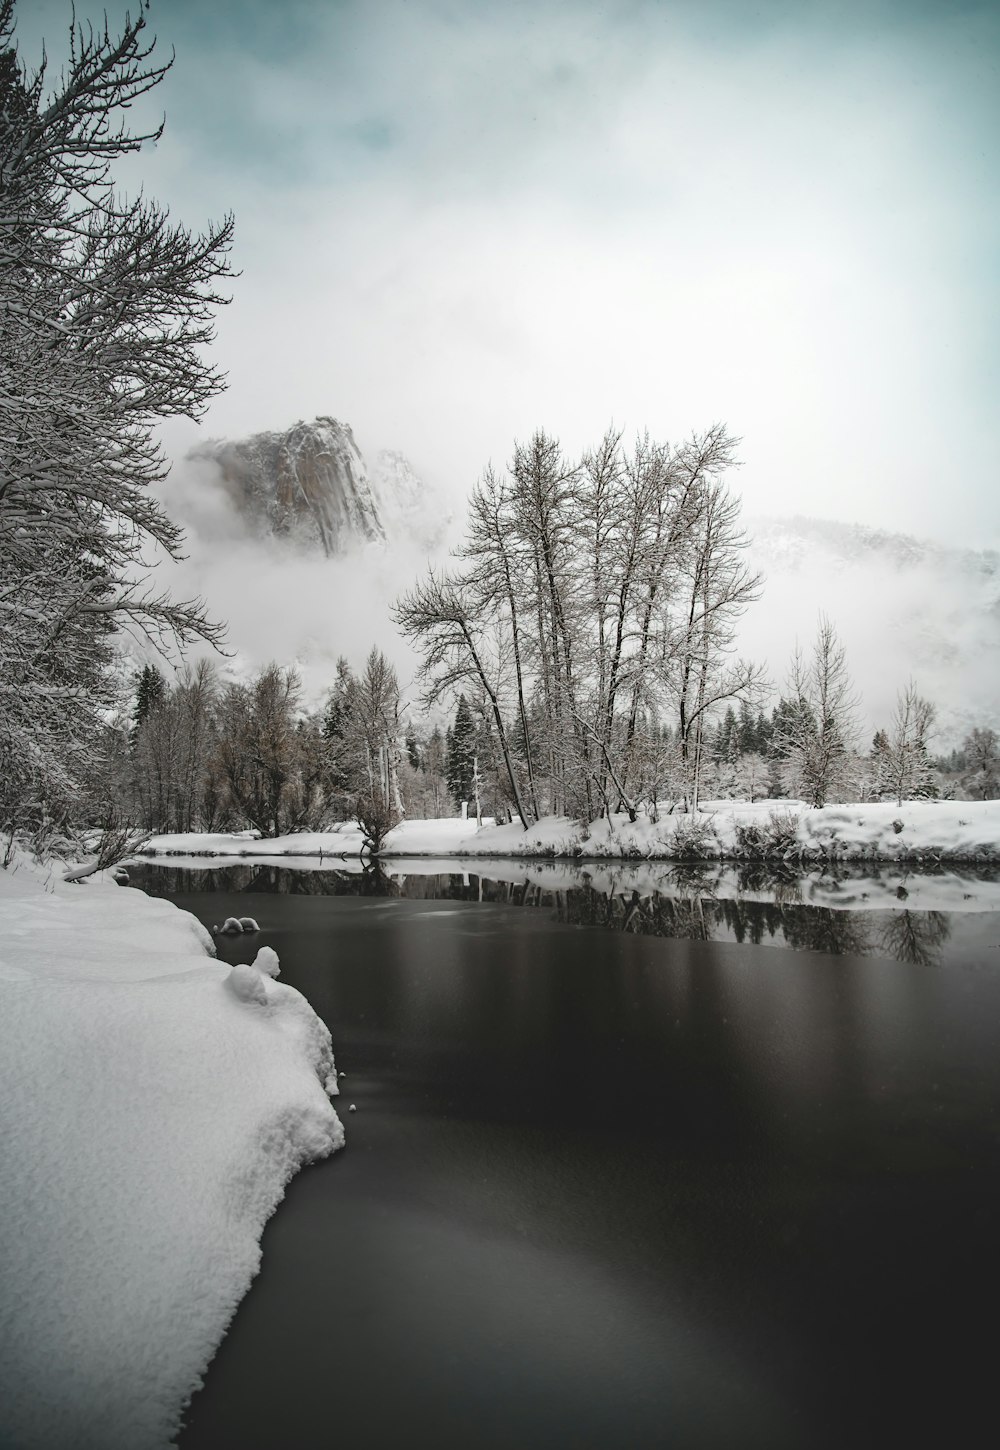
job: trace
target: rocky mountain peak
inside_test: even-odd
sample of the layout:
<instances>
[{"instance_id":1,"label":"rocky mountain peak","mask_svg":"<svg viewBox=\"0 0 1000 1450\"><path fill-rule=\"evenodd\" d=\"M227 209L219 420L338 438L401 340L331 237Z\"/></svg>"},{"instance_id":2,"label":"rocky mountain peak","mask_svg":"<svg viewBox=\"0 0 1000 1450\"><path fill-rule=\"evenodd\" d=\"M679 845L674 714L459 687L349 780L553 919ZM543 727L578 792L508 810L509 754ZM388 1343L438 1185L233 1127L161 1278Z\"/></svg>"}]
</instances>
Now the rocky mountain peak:
<instances>
[{"instance_id":1,"label":"rocky mountain peak","mask_svg":"<svg viewBox=\"0 0 1000 1450\"><path fill-rule=\"evenodd\" d=\"M364 461L349 426L330 416L319 416L309 422L299 421L285 432L261 432L241 441L211 441L193 451L192 457L216 462L223 486L241 517L260 535L272 534L308 546L320 546L327 556L342 555L367 542L385 542L386 534Z\"/></svg>"}]
</instances>

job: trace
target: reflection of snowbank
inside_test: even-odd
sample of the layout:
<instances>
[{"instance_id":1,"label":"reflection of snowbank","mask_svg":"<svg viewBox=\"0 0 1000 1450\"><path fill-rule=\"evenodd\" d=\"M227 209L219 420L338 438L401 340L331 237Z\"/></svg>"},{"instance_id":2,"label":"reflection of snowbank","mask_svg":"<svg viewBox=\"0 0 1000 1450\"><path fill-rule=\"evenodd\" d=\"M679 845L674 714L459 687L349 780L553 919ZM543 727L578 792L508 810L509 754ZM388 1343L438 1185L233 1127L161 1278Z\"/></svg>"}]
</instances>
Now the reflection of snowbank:
<instances>
[{"instance_id":1,"label":"reflection of snowbank","mask_svg":"<svg viewBox=\"0 0 1000 1450\"><path fill-rule=\"evenodd\" d=\"M408 820L388 835L382 856L463 855L672 859L734 859L746 854L738 833L750 824L766 828L772 815L794 818L794 845L773 854L789 860L968 861L1000 861L1000 802L925 801L896 804L831 805L816 811L795 800L748 802L707 802L699 813L664 815L655 823L643 818L632 824L625 815L597 821L587 826L564 817L545 818L526 832L518 825L476 827L475 820ZM154 837L143 850L147 854L195 854L257 857L320 856L358 856L362 845L361 832L349 825L333 832L305 833L266 840L250 840L245 833L233 835L184 834Z\"/></svg>"},{"instance_id":2,"label":"reflection of snowbank","mask_svg":"<svg viewBox=\"0 0 1000 1450\"><path fill-rule=\"evenodd\" d=\"M226 987L230 969L215 960L208 932L172 904L96 879L74 887L42 879L25 864L0 873L0 1246L3 1292L0 1296L0 1442L5 1445L134 1450L165 1446L260 1262L259 1233L297 1167L340 1146L344 1135L323 1086L335 1088L329 1034L298 992L247 967L259 986L250 1002Z\"/></svg>"},{"instance_id":3,"label":"reflection of snowbank","mask_svg":"<svg viewBox=\"0 0 1000 1450\"><path fill-rule=\"evenodd\" d=\"M655 896L678 900L704 899L818 907L857 912L894 910L1000 913L1000 880L980 871L887 865L869 869L854 865L775 872L766 864L751 870L730 863L712 862L691 869L659 862L535 862L521 858L490 858L481 863L430 856L386 859L380 864L388 879L403 882L409 877L453 876L464 873L490 881L536 888L544 895L590 888L609 896ZM332 861L328 858L277 856L252 857L252 869L272 867L298 873L334 873L343 877L360 876L366 868L359 858ZM232 870L233 857L172 854L165 864L172 868L196 870Z\"/></svg>"}]
</instances>

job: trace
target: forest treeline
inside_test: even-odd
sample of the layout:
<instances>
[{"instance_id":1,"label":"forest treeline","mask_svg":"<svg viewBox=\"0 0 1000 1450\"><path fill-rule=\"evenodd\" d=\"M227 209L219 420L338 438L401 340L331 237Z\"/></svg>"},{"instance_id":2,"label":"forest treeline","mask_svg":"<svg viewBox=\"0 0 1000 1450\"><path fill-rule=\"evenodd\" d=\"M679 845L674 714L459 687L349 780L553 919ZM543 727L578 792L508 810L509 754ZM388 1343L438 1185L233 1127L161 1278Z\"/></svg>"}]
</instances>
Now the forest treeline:
<instances>
[{"instance_id":1,"label":"forest treeline","mask_svg":"<svg viewBox=\"0 0 1000 1450\"><path fill-rule=\"evenodd\" d=\"M134 682L124 678L129 639L173 657L188 642L219 646L224 632L199 600L178 601L149 584L150 549L178 558L183 538L152 490L170 471L156 429L166 417L199 418L225 381L209 361L214 319L230 269L231 218L192 232L145 195L128 199L114 187L113 164L161 135L129 129L137 101L158 85L172 62L158 63L142 7L118 34L72 21L68 63L54 84L18 56L12 0L0 0L0 823L7 840L110 823L159 831L252 826L270 835L358 815L374 842L402 815L449 815L464 801L475 811L529 824L543 816L694 809L707 796L794 795L818 806L828 800L900 798L949 790L983 798L997 795L997 735L974 729L952 762L930 760L934 707L904 683L894 715L865 747L844 651L831 621L820 618L814 642L794 656L776 705L762 666L736 653L740 617L760 596L764 581L749 567L738 496L730 488L739 444L721 424L672 445L643 435L629 446L614 428L576 459L544 431L515 446L509 468L487 469L471 493L465 539L447 569L432 570L398 600L394 619L421 659L422 701L403 701L390 663L374 649L362 669L342 661L321 704L304 701L294 672L274 663L247 680L224 679L204 661L175 673L148 663Z\"/></svg>"},{"instance_id":2,"label":"forest treeline","mask_svg":"<svg viewBox=\"0 0 1000 1450\"><path fill-rule=\"evenodd\" d=\"M720 424L675 446L640 437L630 449L613 429L576 462L565 458L556 440L540 431L525 445L516 445L507 471L487 470L471 495L466 535L450 570L434 571L398 602L396 621L421 653L425 705L466 693L483 736L482 751L498 795L526 824L548 813L592 819L607 812L694 808L705 795L796 796L818 807L831 800L895 799L937 793L943 786L929 754L936 711L911 682L902 684L893 716L865 751L859 726L860 704L834 623L821 615L811 645L796 648L777 704L766 717L763 706L776 694L761 665L736 655L739 619L761 595L763 580L745 562L749 542L727 477L737 464L737 442ZM979 731L963 747L981 762L963 774L961 784L973 793L993 792L995 735Z\"/></svg>"},{"instance_id":3,"label":"forest treeline","mask_svg":"<svg viewBox=\"0 0 1000 1450\"><path fill-rule=\"evenodd\" d=\"M504 821L515 814L505 759L488 714L474 709L463 692L446 727L415 718L404 705L394 669L374 647L360 673L341 660L333 683L319 708L304 709L296 673L272 663L245 682L223 682L208 660L183 670L170 685L158 667L148 664L136 675L133 710L109 725L104 757L115 765L103 775L103 804L94 799L98 815L133 822L149 833L256 829L266 835L326 828L338 822L382 813L387 828L403 817L451 817L462 809ZM905 691L894 722L875 735L867 752L847 752L834 798L881 800L958 794L983 799L1000 795L1000 744L992 730L971 730L961 751L935 760L908 728ZM803 760L793 744L802 714L800 701L785 696L769 711L752 708L747 699L729 707L706 733L700 766L705 791L713 798L754 799L802 795ZM659 758L673 763L683 790L683 755L677 727L659 726ZM512 720L508 723L515 768L528 773L523 744ZM661 780L658 806L651 797L640 804L648 810L670 809L679 803Z\"/></svg>"}]
</instances>

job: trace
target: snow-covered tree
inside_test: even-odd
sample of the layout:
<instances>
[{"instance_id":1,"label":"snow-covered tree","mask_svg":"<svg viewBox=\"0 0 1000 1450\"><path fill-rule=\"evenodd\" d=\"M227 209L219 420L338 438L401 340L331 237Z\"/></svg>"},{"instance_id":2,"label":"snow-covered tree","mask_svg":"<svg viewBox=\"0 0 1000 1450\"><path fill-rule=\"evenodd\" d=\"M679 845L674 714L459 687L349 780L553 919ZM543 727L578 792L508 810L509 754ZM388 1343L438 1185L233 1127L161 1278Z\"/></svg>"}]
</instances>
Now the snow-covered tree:
<instances>
[{"instance_id":1,"label":"snow-covered tree","mask_svg":"<svg viewBox=\"0 0 1000 1450\"><path fill-rule=\"evenodd\" d=\"M847 668L846 652L830 619L821 614L810 658L796 647L789 680L792 705L780 721L781 749L786 761L786 782L790 790L819 808L829 799L849 793L856 783L852 766L858 699Z\"/></svg>"},{"instance_id":2,"label":"snow-covered tree","mask_svg":"<svg viewBox=\"0 0 1000 1450\"><path fill-rule=\"evenodd\" d=\"M977 727L972 729L963 741L962 750L966 765L962 778L963 787L973 799L996 799L1000 794L1000 740L994 729Z\"/></svg>"},{"instance_id":3,"label":"snow-covered tree","mask_svg":"<svg viewBox=\"0 0 1000 1450\"><path fill-rule=\"evenodd\" d=\"M878 773L881 789L895 798L899 805L905 800L931 794L934 771L926 749L936 713L934 705L918 694L912 679L899 694L889 730L875 737L878 744Z\"/></svg>"},{"instance_id":4,"label":"snow-covered tree","mask_svg":"<svg viewBox=\"0 0 1000 1450\"><path fill-rule=\"evenodd\" d=\"M324 806L324 757L318 723L303 719L299 708L300 684L296 671L269 664L248 684L231 684L222 692L218 708L218 734L214 759L229 802L235 815L270 836L320 824Z\"/></svg>"},{"instance_id":5,"label":"snow-covered tree","mask_svg":"<svg viewBox=\"0 0 1000 1450\"><path fill-rule=\"evenodd\" d=\"M142 9L118 34L71 21L69 62L52 88L43 62L34 72L22 64L14 36L14 0L0 2L0 618L0 814L11 820L72 802L95 748L113 693L110 668L114 632L130 629L158 642L219 637L199 601L175 602L149 585L143 573L143 548L152 541L177 558L181 535L150 491L169 471L153 426L168 416L198 417L224 381L205 358L231 237L231 220L193 234L146 197L126 199L113 189L112 162L159 136L128 129L130 107L161 81L172 62L155 63Z\"/></svg>"},{"instance_id":6,"label":"snow-covered tree","mask_svg":"<svg viewBox=\"0 0 1000 1450\"><path fill-rule=\"evenodd\" d=\"M405 732L399 686L395 671L382 652L373 646L367 658L364 671L356 676L344 658L338 660L336 681L327 698L322 717L322 734L326 743L328 784L332 793L352 812L360 794L385 796L398 816L404 812L400 782L400 767L406 757Z\"/></svg>"},{"instance_id":7,"label":"snow-covered tree","mask_svg":"<svg viewBox=\"0 0 1000 1450\"><path fill-rule=\"evenodd\" d=\"M755 752L749 752L738 757L734 772L734 792L738 798L753 801L766 797L769 793L769 764L763 756Z\"/></svg>"},{"instance_id":8,"label":"snow-covered tree","mask_svg":"<svg viewBox=\"0 0 1000 1450\"><path fill-rule=\"evenodd\" d=\"M135 680L136 694L133 715L133 739L152 710L163 703L167 690L166 680L163 674L155 665L147 664L138 673Z\"/></svg>"},{"instance_id":9,"label":"snow-covered tree","mask_svg":"<svg viewBox=\"0 0 1000 1450\"><path fill-rule=\"evenodd\" d=\"M477 727L464 692L459 697L454 721L448 733L448 751L446 767L446 776L452 797L458 806L473 799L473 780L477 741Z\"/></svg>"}]
</instances>

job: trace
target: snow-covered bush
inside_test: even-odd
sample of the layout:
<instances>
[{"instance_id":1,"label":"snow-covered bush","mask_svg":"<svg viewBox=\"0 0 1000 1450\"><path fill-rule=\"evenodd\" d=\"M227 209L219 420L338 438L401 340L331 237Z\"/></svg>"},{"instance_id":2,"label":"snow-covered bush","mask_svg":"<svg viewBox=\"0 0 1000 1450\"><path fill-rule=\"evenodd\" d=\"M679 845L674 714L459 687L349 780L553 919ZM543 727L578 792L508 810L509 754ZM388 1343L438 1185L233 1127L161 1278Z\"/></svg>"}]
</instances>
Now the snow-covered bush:
<instances>
[{"instance_id":1,"label":"snow-covered bush","mask_svg":"<svg viewBox=\"0 0 1000 1450\"><path fill-rule=\"evenodd\" d=\"M743 822L737 821L734 825L734 837L736 854L741 856L754 857L761 857L767 854L768 838L764 827L759 821L751 821Z\"/></svg>"},{"instance_id":2,"label":"snow-covered bush","mask_svg":"<svg viewBox=\"0 0 1000 1450\"><path fill-rule=\"evenodd\" d=\"M693 815L678 818L669 837L669 854L681 858L706 858L718 854L718 840L711 820L703 816Z\"/></svg>"},{"instance_id":3,"label":"snow-covered bush","mask_svg":"<svg viewBox=\"0 0 1000 1450\"><path fill-rule=\"evenodd\" d=\"M772 850L783 854L796 848L798 844L798 833L799 817L795 812L774 810L769 813L767 828L768 839Z\"/></svg>"},{"instance_id":4,"label":"snow-covered bush","mask_svg":"<svg viewBox=\"0 0 1000 1450\"><path fill-rule=\"evenodd\" d=\"M786 811L771 811L766 821L755 820L735 821L733 830L736 856L752 860L763 860L783 857L796 848L798 841L798 818L794 813Z\"/></svg>"}]
</instances>

